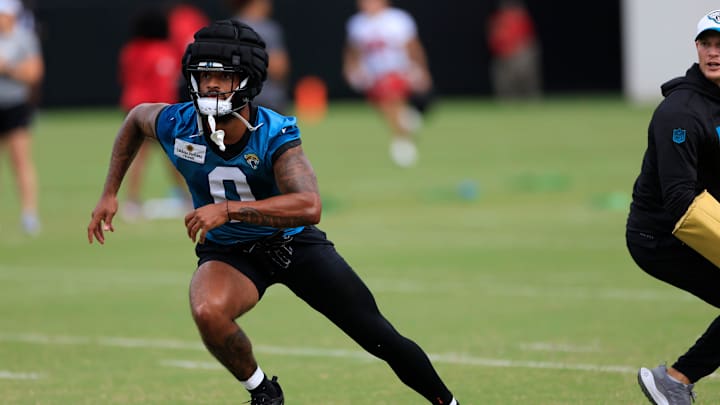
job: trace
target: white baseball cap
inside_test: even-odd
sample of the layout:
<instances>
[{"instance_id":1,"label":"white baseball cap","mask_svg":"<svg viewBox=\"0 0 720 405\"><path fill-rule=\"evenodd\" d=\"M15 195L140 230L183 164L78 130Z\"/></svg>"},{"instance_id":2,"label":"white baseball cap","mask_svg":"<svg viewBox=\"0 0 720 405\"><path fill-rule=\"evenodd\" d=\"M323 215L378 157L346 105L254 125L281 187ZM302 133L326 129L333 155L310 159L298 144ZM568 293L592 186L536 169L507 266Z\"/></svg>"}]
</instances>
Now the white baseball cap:
<instances>
[{"instance_id":1,"label":"white baseball cap","mask_svg":"<svg viewBox=\"0 0 720 405\"><path fill-rule=\"evenodd\" d=\"M0 0L0 14L6 14L15 16L15 15L19 14L22 9L22 5L19 0Z\"/></svg>"},{"instance_id":2,"label":"white baseball cap","mask_svg":"<svg viewBox=\"0 0 720 405\"><path fill-rule=\"evenodd\" d=\"M708 30L714 30L720 32L720 10L715 10L710 12L701 18L697 25L697 31L695 39L696 39L704 32Z\"/></svg>"}]
</instances>

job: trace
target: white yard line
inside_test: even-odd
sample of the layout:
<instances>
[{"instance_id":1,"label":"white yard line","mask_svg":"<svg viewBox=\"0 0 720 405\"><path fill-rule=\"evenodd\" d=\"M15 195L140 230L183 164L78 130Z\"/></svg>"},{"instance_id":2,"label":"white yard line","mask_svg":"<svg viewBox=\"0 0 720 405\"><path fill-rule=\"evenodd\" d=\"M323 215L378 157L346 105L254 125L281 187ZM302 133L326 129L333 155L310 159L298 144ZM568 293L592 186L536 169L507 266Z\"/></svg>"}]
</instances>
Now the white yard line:
<instances>
[{"instance_id":1,"label":"white yard line","mask_svg":"<svg viewBox=\"0 0 720 405\"><path fill-rule=\"evenodd\" d=\"M119 337L101 337L95 338L75 336L51 336L39 334L12 334L2 333L0 337L0 342L15 342L46 345L93 345L111 347L206 351L200 343L165 339L139 339ZM550 362L522 361L507 359L496 359L476 357L467 354L451 353L443 354L428 354L432 362L471 366L514 368L549 369L600 372L623 373L636 373L637 366ZM258 353L263 354L302 357L340 358L364 361L375 361L374 357L361 350L328 349L305 347L284 347L278 346L256 345L253 349ZM220 365L212 366L207 362L200 362L181 360L168 360L162 363L168 366L187 368L212 369L220 368Z\"/></svg>"},{"instance_id":2,"label":"white yard line","mask_svg":"<svg viewBox=\"0 0 720 405\"><path fill-rule=\"evenodd\" d=\"M76 336L51 336L39 334L14 334L0 333L0 342L10 342L46 345L92 345L112 347L153 349L206 351L200 343L163 339L141 339L118 337L101 337L95 338ZM534 361L484 358L458 353L448 353L444 354L428 354L433 363L439 363L497 368L545 369L627 374L636 374L639 366ZM378 361L362 350L329 349L302 347L287 347L258 345L253 348L258 353L272 355L326 358L341 358L359 361ZM172 359L159 362L164 366L188 369L223 370L220 363L177 359ZM0 379L40 379L42 375L34 373L16 373L0 370ZM717 374L711 374L709 378L717 378Z\"/></svg>"},{"instance_id":3,"label":"white yard line","mask_svg":"<svg viewBox=\"0 0 720 405\"><path fill-rule=\"evenodd\" d=\"M188 369L215 370L221 370L224 368L217 362L204 362L200 361L180 360L164 360L159 363L164 366Z\"/></svg>"},{"instance_id":4,"label":"white yard line","mask_svg":"<svg viewBox=\"0 0 720 405\"><path fill-rule=\"evenodd\" d=\"M443 355L429 355L432 361L439 363L444 363L503 368L520 368L543 369L601 372L622 373L624 374L637 372L638 367L634 366L618 365L605 365L574 363L550 362L522 361L503 359L496 359L480 358L459 354L455 355L451 354Z\"/></svg>"},{"instance_id":5,"label":"white yard line","mask_svg":"<svg viewBox=\"0 0 720 405\"><path fill-rule=\"evenodd\" d=\"M529 361L518 361L506 359L499 359L477 358L472 356L447 354L443 355L433 354L428 355L434 363L443 363L470 366L478 366L496 368L519 368L563 370L633 374L637 373L638 368L633 366L615 365L579 364L567 363L543 362ZM220 370L225 370L219 363L215 362L194 361L188 360L173 359L161 361L161 365L187 369ZM320 353L314 352L309 356L316 357L325 357ZM306 356L310 354L301 354L296 350L294 350L295 355ZM356 358L357 354L365 354L363 353L352 353L352 358ZM368 356L368 361L373 359Z\"/></svg>"},{"instance_id":6,"label":"white yard line","mask_svg":"<svg viewBox=\"0 0 720 405\"><path fill-rule=\"evenodd\" d=\"M70 289L96 290L110 288L114 285L179 285L184 286L189 283L191 272L179 273L175 271L152 269L145 271L138 269L131 272L111 268L93 273L80 272L71 268L56 268L56 273L44 274L45 267L21 266L12 266L0 264L0 280L19 282L51 281L50 285L60 285ZM573 287L552 286L538 286L534 284L508 283L492 279L478 279L475 285L480 289L475 293L493 297L549 298L588 301L665 302L669 301L690 302L698 300L691 295L677 290L640 288L601 288L590 285L581 285ZM375 277L368 277L365 281L375 293L392 293L415 294L449 292L467 292L467 286L461 283L426 283L393 278ZM272 288L268 294L281 293ZM137 274L143 274L142 278L133 277ZM82 280L69 282L68 278Z\"/></svg>"},{"instance_id":7,"label":"white yard line","mask_svg":"<svg viewBox=\"0 0 720 405\"><path fill-rule=\"evenodd\" d=\"M519 346L522 350L529 351L558 352L571 353L583 353L602 352L598 344L582 345L576 345L564 343L540 342L531 342L529 343L521 343Z\"/></svg>"},{"instance_id":8,"label":"white yard line","mask_svg":"<svg viewBox=\"0 0 720 405\"><path fill-rule=\"evenodd\" d=\"M0 379L23 380L36 380L42 377L39 373L23 373L13 372L5 370L0 370Z\"/></svg>"}]
</instances>

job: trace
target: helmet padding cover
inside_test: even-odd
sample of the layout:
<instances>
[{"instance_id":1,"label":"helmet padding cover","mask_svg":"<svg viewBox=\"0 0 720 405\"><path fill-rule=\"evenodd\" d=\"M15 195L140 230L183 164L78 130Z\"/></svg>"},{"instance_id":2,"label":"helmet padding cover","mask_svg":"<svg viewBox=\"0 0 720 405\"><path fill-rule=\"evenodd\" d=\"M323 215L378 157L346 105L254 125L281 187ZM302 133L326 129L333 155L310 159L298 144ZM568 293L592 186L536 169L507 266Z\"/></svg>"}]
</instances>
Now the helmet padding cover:
<instances>
[{"instance_id":1,"label":"helmet padding cover","mask_svg":"<svg viewBox=\"0 0 720 405\"><path fill-rule=\"evenodd\" d=\"M198 90L192 88L192 80L191 76L194 72L210 70L220 70L230 72L240 73L241 80L248 79L247 85L236 91L235 100L246 103L259 94L267 77L268 56L265 47L265 43L258 33L249 26L236 20L221 20L199 30L194 36L194 42L188 45L182 61L183 74L190 88L191 94ZM222 64L222 69L207 69L207 62L214 62Z\"/></svg>"}]
</instances>

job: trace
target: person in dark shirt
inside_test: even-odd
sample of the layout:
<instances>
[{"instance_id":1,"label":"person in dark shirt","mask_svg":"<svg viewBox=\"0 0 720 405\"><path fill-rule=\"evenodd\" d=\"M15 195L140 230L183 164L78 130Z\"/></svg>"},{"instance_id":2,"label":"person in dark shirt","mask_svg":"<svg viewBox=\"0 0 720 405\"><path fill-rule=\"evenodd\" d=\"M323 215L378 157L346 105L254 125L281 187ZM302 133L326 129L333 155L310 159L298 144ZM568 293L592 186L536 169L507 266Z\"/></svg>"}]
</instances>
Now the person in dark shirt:
<instances>
[{"instance_id":1,"label":"person in dark shirt","mask_svg":"<svg viewBox=\"0 0 720 405\"><path fill-rule=\"evenodd\" d=\"M269 58L268 67L268 78L263 86L263 90L255 99L256 104L269 108L282 114L287 114L290 105L288 86L291 66L290 55L285 42L285 36L282 26L276 21L272 19L273 7L273 0L226 0L234 13L233 18L250 26L261 35L265 42Z\"/></svg>"},{"instance_id":2,"label":"person in dark shirt","mask_svg":"<svg viewBox=\"0 0 720 405\"><path fill-rule=\"evenodd\" d=\"M698 58L683 77L675 78L662 85L663 100L656 109L649 124L647 148L643 160L640 174L635 182L626 231L627 248L637 265L651 276L691 293L714 307L720 308L720 273L717 247L720 243L719 221L706 214L713 211L720 212L720 205L716 200L720 195L720 10L715 10L702 17L698 25L695 41ZM638 379L641 388L652 404L690 404L694 399L693 385L699 380L715 371L720 365L720 317L717 317L692 347L669 368L663 365L651 369L639 368Z\"/></svg>"}]
</instances>

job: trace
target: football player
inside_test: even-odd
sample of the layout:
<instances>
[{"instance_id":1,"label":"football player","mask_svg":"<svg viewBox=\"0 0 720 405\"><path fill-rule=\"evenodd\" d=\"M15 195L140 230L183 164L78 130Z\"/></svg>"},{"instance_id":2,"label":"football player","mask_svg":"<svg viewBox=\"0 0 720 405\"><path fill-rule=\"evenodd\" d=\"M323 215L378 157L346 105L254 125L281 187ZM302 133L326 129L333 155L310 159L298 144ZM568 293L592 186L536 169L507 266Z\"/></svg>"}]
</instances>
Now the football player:
<instances>
[{"instance_id":1,"label":"football player","mask_svg":"<svg viewBox=\"0 0 720 405\"><path fill-rule=\"evenodd\" d=\"M256 361L249 338L236 321L257 304L269 286L278 283L285 285L310 306L324 315L370 353L387 362L401 380L433 404L456 405L456 401L419 346L399 333L380 312L369 289L339 254L323 232L315 226L321 219L321 203L315 174L303 151L296 119L253 104L252 99L259 94L267 74L268 57L263 40L249 26L234 20L223 20L197 31L182 61L193 102L176 104L143 104L130 111L116 138L105 186L87 229L89 242L105 243L105 231L113 231L112 221L117 209L117 192L134 155L146 137L157 139L170 160L184 177L192 195L194 210L184 218L189 239L197 242L198 267L190 283L191 311L205 346L250 393L252 404L283 405L284 396L276 377L269 379Z\"/></svg>"}]
</instances>

